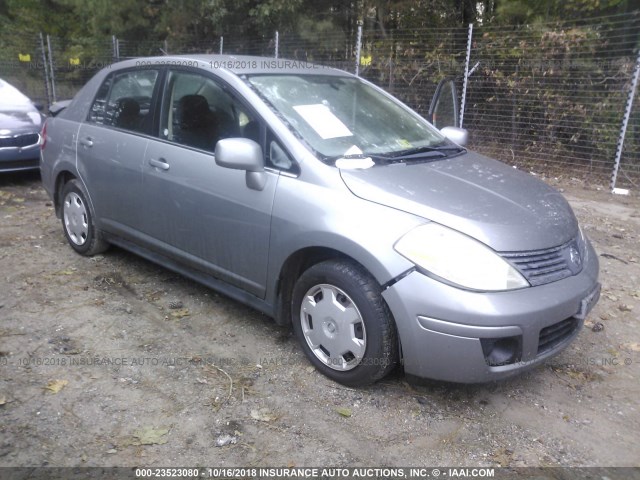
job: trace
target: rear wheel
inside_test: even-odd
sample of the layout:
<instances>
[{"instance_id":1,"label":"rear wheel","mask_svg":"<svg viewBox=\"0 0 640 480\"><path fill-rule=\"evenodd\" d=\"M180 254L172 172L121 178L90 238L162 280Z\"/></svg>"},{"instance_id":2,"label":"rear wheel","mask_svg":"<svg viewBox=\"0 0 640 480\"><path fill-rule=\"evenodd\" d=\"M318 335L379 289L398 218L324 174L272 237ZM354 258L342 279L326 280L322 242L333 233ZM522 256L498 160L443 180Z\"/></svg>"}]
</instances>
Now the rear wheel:
<instances>
[{"instance_id":1,"label":"rear wheel","mask_svg":"<svg viewBox=\"0 0 640 480\"><path fill-rule=\"evenodd\" d=\"M62 193L62 213L61 218L64 232L67 239L72 248L80 254L90 256L102 252L108 248L108 244L102 239L95 227L93 213L87 199L87 195L81 183L74 178L65 184Z\"/></svg>"},{"instance_id":2,"label":"rear wheel","mask_svg":"<svg viewBox=\"0 0 640 480\"><path fill-rule=\"evenodd\" d=\"M351 386L360 386L372 383L384 377L397 363L397 340L395 327L390 311L381 296L381 287L363 268L353 262L332 260L314 265L302 274L294 287L292 308L294 331L300 342L304 352L317 369L330 378L340 383Z\"/></svg>"}]
</instances>

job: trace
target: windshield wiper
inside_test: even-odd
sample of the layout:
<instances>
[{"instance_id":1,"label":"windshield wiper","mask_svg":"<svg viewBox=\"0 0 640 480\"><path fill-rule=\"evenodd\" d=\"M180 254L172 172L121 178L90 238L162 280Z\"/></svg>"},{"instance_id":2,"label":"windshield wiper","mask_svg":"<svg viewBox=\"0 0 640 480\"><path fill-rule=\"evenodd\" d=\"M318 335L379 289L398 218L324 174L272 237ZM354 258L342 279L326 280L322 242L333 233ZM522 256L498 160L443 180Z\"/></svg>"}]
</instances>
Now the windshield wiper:
<instances>
[{"instance_id":1,"label":"windshield wiper","mask_svg":"<svg viewBox=\"0 0 640 480\"><path fill-rule=\"evenodd\" d=\"M387 158L395 161L416 158L430 157L432 153L440 154L441 157L445 157L450 156L445 152L466 153L467 149L456 145L442 145L440 146L425 146L404 150L390 154Z\"/></svg>"},{"instance_id":2,"label":"windshield wiper","mask_svg":"<svg viewBox=\"0 0 640 480\"><path fill-rule=\"evenodd\" d=\"M462 147L454 145L443 145L439 146L424 146L400 151L381 154L365 153L348 154L325 157L324 160L327 162L333 162L337 160L363 160L370 159L378 163L383 163L387 164L399 162L412 159L442 158L450 156L449 152L454 152L454 154L462 153L466 153L466 149Z\"/></svg>"},{"instance_id":3,"label":"windshield wiper","mask_svg":"<svg viewBox=\"0 0 640 480\"><path fill-rule=\"evenodd\" d=\"M361 153L363 154L350 154L330 156L324 157L324 161L331 162L338 160L359 160L370 159L376 161L388 161L393 158L387 155L373 154Z\"/></svg>"}]
</instances>

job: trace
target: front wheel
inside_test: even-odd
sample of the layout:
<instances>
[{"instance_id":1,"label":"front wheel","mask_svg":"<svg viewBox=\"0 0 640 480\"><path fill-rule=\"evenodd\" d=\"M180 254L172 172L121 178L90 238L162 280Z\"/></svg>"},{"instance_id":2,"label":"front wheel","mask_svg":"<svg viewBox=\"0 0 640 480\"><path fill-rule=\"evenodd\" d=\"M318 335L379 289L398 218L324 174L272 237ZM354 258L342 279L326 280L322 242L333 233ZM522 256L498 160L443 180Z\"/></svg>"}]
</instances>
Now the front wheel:
<instances>
[{"instance_id":1,"label":"front wheel","mask_svg":"<svg viewBox=\"0 0 640 480\"><path fill-rule=\"evenodd\" d=\"M71 247L80 254L90 256L104 251L109 246L106 242L100 238L99 233L95 226L93 214L87 199L87 195L81 183L78 180L74 179L67 182L64 186L62 193L62 213L61 217L63 229L66 237Z\"/></svg>"},{"instance_id":2,"label":"front wheel","mask_svg":"<svg viewBox=\"0 0 640 480\"><path fill-rule=\"evenodd\" d=\"M398 353L396 330L390 311L381 296L381 288L375 280L357 264L347 261L330 260L314 265L303 273L294 286L292 305L294 331L306 355L318 370L335 381L350 386L360 386L372 383L384 377L396 365Z\"/></svg>"}]
</instances>

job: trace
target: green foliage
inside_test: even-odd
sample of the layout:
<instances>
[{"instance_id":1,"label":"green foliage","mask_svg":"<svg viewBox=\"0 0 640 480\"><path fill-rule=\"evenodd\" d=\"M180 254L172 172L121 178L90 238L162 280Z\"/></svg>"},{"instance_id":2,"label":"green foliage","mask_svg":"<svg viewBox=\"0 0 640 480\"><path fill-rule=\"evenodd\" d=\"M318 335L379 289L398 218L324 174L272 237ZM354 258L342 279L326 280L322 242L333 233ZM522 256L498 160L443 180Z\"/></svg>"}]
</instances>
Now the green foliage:
<instances>
[{"instance_id":1,"label":"green foliage","mask_svg":"<svg viewBox=\"0 0 640 480\"><path fill-rule=\"evenodd\" d=\"M503 24L530 24L540 22L547 22L571 18L583 18L608 15L631 11L633 0L566 0L562 1L554 0L499 0L496 10L496 22Z\"/></svg>"},{"instance_id":2,"label":"green foliage","mask_svg":"<svg viewBox=\"0 0 640 480\"><path fill-rule=\"evenodd\" d=\"M422 113L427 112L437 81L450 75L460 82L464 66L468 23L475 23L472 64L481 61L470 82L465 123L475 132L476 147L498 157L507 150L524 158L546 158L563 155L574 162L583 163L612 154L619 129L621 113L633 64L624 54L640 47L636 20L621 27L621 17L602 17L623 12L636 19L639 0L282 0L0 0L0 62L10 61L17 65L18 54L31 54L33 66L21 62L8 79L25 85L27 90L44 87L38 32L51 36L59 90L59 98L73 94L93 72L93 67L112 61L112 35L121 40L121 56L158 55L162 49L171 52L216 52L219 36L224 36L225 52L274 54L274 31L280 31L280 56L317 61L351 70L355 64L355 39L359 24L363 29L362 55L367 61L361 65L360 74L389 90ZM572 29L555 24L570 18L578 19ZM82 68L71 68L70 59L80 60ZM630 129L630 139L637 135L637 126ZM638 152L637 138L631 150ZM44 94L31 95L43 99Z\"/></svg>"}]
</instances>

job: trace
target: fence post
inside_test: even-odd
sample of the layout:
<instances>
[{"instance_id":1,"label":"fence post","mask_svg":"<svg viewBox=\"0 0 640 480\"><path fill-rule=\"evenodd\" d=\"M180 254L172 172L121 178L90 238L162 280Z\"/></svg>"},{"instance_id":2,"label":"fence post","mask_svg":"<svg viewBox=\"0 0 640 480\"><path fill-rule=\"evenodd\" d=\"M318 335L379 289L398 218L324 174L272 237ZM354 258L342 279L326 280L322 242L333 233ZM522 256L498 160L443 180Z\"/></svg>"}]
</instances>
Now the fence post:
<instances>
[{"instance_id":1,"label":"fence post","mask_svg":"<svg viewBox=\"0 0 640 480\"><path fill-rule=\"evenodd\" d=\"M118 41L115 35L112 35L112 53L113 61L115 62L119 60L119 50Z\"/></svg>"},{"instance_id":2,"label":"fence post","mask_svg":"<svg viewBox=\"0 0 640 480\"><path fill-rule=\"evenodd\" d=\"M279 33L276 29L275 34L275 58L278 59L279 55Z\"/></svg>"},{"instance_id":3,"label":"fence post","mask_svg":"<svg viewBox=\"0 0 640 480\"><path fill-rule=\"evenodd\" d=\"M222 36L220 36L219 53L221 56L223 53L224 37Z\"/></svg>"},{"instance_id":4,"label":"fence post","mask_svg":"<svg viewBox=\"0 0 640 480\"><path fill-rule=\"evenodd\" d=\"M44 41L42 32L40 32L39 35L40 44L44 71L45 91L47 99L47 107L51 106L50 88L49 83L49 76L47 62L46 51L44 45Z\"/></svg>"},{"instance_id":5,"label":"fence post","mask_svg":"<svg viewBox=\"0 0 640 480\"><path fill-rule=\"evenodd\" d=\"M468 80L470 74L469 70L470 62L470 55L471 51L472 41L473 24L468 24L468 32L467 47L465 65L465 71L463 83L463 89L461 97L461 102L459 120L459 127L462 128L463 124L464 115L466 99L466 95Z\"/></svg>"},{"instance_id":6,"label":"fence post","mask_svg":"<svg viewBox=\"0 0 640 480\"><path fill-rule=\"evenodd\" d=\"M393 92L394 84L394 71L393 66L395 51L395 44L393 32L392 30L390 35L391 39L391 44L389 56L389 76L388 87L387 91L390 93Z\"/></svg>"},{"instance_id":7,"label":"fence post","mask_svg":"<svg viewBox=\"0 0 640 480\"><path fill-rule=\"evenodd\" d=\"M359 69L361 53L362 35L362 22L358 21L357 37L356 42L356 50L355 71L355 75L358 76L359 74Z\"/></svg>"},{"instance_id":8,"label":"fence post","mask_svg":"<svg viewBox=\"0 0 640 480\"><path fill-rule=\"evenodd\" d=\"M628 97L617 146L614 167L612 173L610 188L612 193L615 191L617 178L623 149L626 132L632 108L633 101L635 96L638 84L638 80L640 75L640 51L639 49L635 66L631 88Z\"/></svg>"},{"instance_id":9,"label":"fence post","mask_svg":"<svg viewBox=\"0 0 640 480\"><path fill-rule=\"evenodd\" d=\"M50 37L47 33L47 43L49 62L50 75L51 87L52 97L54 104L57 100L55 84L54 61L51 46Z\"/></svg>"}]
</instances>

